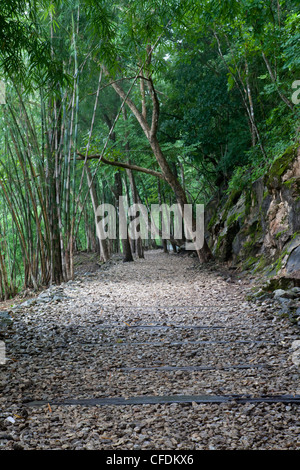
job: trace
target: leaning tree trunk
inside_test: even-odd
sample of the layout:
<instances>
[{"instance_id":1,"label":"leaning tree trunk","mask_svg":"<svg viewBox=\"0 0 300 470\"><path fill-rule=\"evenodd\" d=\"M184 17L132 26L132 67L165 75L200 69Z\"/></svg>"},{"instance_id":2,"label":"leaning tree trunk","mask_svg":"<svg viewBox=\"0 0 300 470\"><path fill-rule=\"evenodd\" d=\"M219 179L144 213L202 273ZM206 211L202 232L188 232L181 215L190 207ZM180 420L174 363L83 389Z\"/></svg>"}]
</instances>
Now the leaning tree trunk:
<instances>
[{"instance_id":1,"label":"leaning tree trunk","mask_svg":"<svg viewBox=\"0 0 300 470\"><path fill-rule=\"evenodd\" d=\"M94 213L95 215L99 205L98 198L95 185L93 180L92 177L90 169L86 163L85 167L89 189L93 207ZM105 239L99 239L100 247L100 259L106 263L109 259L109 253L107 243Z\"/></svg>"}]
</instances>

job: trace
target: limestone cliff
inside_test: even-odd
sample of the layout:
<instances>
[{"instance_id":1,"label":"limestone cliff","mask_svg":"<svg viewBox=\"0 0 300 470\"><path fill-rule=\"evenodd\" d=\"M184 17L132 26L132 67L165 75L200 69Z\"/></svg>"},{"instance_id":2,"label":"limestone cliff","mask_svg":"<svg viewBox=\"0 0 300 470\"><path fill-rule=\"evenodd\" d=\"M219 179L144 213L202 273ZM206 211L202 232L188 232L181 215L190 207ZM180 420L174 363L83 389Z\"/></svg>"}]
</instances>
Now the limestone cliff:
<instances>
[{"instance_id":1,"label":"limestone cliff","mask_svg":"<svg viewBox=\"0 0 300 470\"><path fill-rule=\"evenodd\" d=\"M206 213L206 231L209 244L215 256L224 261L228 261L244 269L249 269L256 273L263 272L271 276L276 276L293 280L295 285L300 285L300 149L294 146L286 150L284 154L275 160L265 175L253 183L251 187L241 191L234 191L226 197L220 199L216 198L208 205Z\"/></svg>"}]
</instances>

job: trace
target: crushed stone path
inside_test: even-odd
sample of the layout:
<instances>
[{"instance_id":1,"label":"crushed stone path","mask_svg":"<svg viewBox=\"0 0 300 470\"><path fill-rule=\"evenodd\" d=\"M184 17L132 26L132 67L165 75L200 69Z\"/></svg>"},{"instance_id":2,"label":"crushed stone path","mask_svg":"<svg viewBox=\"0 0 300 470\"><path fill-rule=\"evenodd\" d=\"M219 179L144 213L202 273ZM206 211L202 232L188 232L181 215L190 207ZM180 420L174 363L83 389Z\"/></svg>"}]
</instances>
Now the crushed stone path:
<instances>
[{"instance_id":1,"label":"crushed stone path","mask_svg":"<svg viewBox=\"0 0 300 470\"><path fill-rule=\"evenodd\" d=\"M7 361L0 368L0 449L46 450L50 449L91 450L293 450L300 449L300 395L299 366L292 361L292 343L299 339L299 329L277 314L272 303L259 306L246 300L251 284L247 278L229 278L212 264L201 266L193 257L168 254L156 250L145 253L145 259L139 259L132 263L112 262L105 266L83 274L60 286L49 288L37 297L12 310L13 322L5 337ZM289 397L272 403L265 399L271 397Z\"/></svg>"}]
</instances>

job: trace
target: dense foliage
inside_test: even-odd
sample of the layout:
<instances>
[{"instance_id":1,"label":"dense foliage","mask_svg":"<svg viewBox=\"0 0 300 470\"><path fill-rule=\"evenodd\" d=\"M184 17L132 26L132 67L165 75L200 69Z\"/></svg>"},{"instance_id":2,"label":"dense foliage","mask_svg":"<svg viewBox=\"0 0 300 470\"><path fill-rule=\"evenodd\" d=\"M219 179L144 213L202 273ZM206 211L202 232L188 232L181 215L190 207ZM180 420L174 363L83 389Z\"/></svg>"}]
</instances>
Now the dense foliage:
<instances>
[{"instance_id":1,"label":"dense foliage","mask_svg":"<svg viewBox=\"0 0 300 470\"><path fill-rule=\"evenodd\" d=\"M101 201L117 205L119 195L126 195L128 202L142 202L148 206L157 202L207 203L214 194L244 187L257 179L288 146L299 141L300 56L298 52L300 35L300 6L298 1L275 0L121 1L70 0L66 1L0 1L0 75L6 86L6 103L1 105L0 196L0 298L8 298L21 289L62 281L73 276L73 255L76 250L98 250L101 260L107 260L111 254L121 249L129 259L134 248L143 257L143 248L139 242L129 247L124 239L98 243L95 231L94 210Z\"/></svg>"}]
</instances>

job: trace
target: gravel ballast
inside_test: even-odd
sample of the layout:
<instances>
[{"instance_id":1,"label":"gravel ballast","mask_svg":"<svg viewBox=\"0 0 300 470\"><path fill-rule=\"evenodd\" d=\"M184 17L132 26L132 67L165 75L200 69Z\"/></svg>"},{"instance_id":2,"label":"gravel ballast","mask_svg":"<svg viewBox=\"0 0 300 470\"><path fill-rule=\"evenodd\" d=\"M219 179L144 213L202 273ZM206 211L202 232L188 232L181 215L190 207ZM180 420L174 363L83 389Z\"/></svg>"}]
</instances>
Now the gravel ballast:
<instances>
[{"instance_id":1,"label":"gravel ballast","mask_svg":"<svg viewBox=\"0 0 300 470\"><path fill-rule=\"evenodd\" d=\"M112 262L91 272L79 273L74 280L48 289L36 297L7 310L13 321L1 331L6 350L6 363L0 367L0 450L46 450L50 449L73 450L246 450L295 450L300 448L300 409L297 403L240 402L236 400L202 403L193 401L174 403L152 403L123 404L123 400L139 397L155 397L194 396L217 397L239 396L257 398L264 396L300 396L299 367L299 327L291 324L287 318L277 315L276 303L269 301L258 304L245 299L253 286L246 277L229 279L213 265L201 266L195 258L163 253L159 250L146 252L145 257L132 263ZM97 399L121 399L118 404L97 404Z\"/></svg>"}]
</instances>

